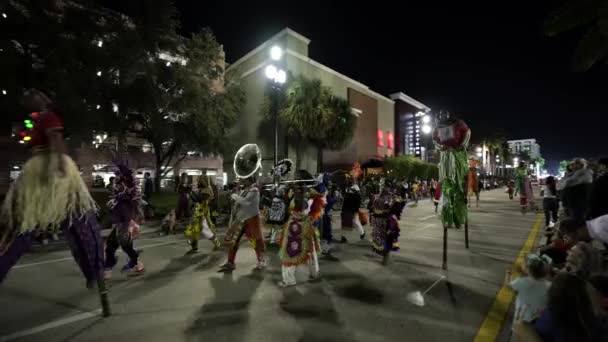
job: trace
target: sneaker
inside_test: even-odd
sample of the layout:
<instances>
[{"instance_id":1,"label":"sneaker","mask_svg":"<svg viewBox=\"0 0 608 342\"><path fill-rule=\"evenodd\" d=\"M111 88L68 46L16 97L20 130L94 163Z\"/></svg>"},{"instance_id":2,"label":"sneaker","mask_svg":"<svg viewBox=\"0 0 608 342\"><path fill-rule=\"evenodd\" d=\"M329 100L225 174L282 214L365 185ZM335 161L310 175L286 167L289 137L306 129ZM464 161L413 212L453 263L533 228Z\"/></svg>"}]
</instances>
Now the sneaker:
<instances>
[{"instance_id":1,"label":"sneaker","mask_svg":"<svg viewBox=\"0 0 608 342\"><path fill-rule=\"evenodd\" d=\"M236 268L234 264L229 262L226 262L226 263L220 266L218 270L218 272L227 272L235 270L235 268Z\"/></svg>"},{"instance_id":2,"label":"sneaker","mask_svg":"<svg viewBox=\"0 0 608 342\"><path fill-rule=\"evenodd\" d=\"M341 243L348 243L348 239L347 241L346 237L342 236L340 242Z\"/></svg>"},{"instance_id":3,"label":"sneaker","mask_svg":"<svg viewBox=\"0 0 608 342\"><path fill-rule=\"evenodd\" d=\"M551 221L550 221L548 226L546 227L550 228L554 228L555 226L555 222Z\"/></svg>"},{"instance_id":4,"label":"sneaker","mask_svg":"<svg viewBox=\"0 0 608 342\"><path fill-rule=\"evenodd\" d=\"M143 273L145 269L143 263L140 262L134 263L130 261L122 268L121 272L128 273L128 275L135 275Z\"/></svg>"},{"instance_id":5,"label":"sneaker","mask_svg":"<svg viewBox=\"0 0 608 342\"><path fill-rule=\"evenodd\" d=\"M258 261L258 262L254 269L258 271L264 270L266 267L266 261L264 260L260 261Z\"/></svg>"},{"instance_id":6,"label":"sneaker","mask_svg":"<svg viewBox=\"0 0 608 342\"><path fill-rule=\"evenodd\" d=\"M365 231L364 233L360 235L360 240L364 240L366 236L366 235Z\"/></svg>"},{"instance_id":7,"label":"sneaker","mask_svg":"<svg viewBox=\"0 0 608 342\"><path fill-rule=\"evenodd\" d=\"M198 248L192 248L186 253L187 255L194 254L198 253Z\"/></svg>"},{"instance_id":8,"label":"sneaker","mask_svg":"<svg viewBox=\"0 0 608 342\"><path fill-rule=\"evenodd\" d=\"M104 271L104 280L110 280L112 277L112 269L110 268L111 269L106 268Z\"/></svg>"}]
</instances>

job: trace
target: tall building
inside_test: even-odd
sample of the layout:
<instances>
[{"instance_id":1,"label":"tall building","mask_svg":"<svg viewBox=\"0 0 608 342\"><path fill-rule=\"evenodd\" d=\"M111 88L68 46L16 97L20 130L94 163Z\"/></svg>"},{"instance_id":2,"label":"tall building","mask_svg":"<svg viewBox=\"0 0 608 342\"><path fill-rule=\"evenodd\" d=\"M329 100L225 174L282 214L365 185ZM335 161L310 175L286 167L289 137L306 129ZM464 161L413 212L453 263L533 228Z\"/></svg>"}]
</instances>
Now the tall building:
<instances>
[{"instance_id":1,"label":"tall building","mask_svg":"<svg viewBox=\"0 0 608 342\"><path fill-rule=\"evenodd\" d=\"M323 85L329 87L334 95L349 100L353 115L357 117L357 121L353 141L341 151L323 151L323 167L326 171L341 168L350 168L356 162L363 164L375 158L394 154L394 101L374 91L367 86L310 58L308 47L311 40L288 28L287 27L230 65L226 72L238 72L241 77L241 82L246 94L246 105L232 135L227 138L233 146L233 150L224 156L224 169L231 170L235 151L242 145L248 143L257 143L261 149L263 173L266 174L271 169L274 157L274 125L266 120L261 112L263 102L271 82L264 73L269 65L276 65L286 72L287 77L291 76L302 75L310 79L320 79ZM317 170L318 152L314 146L306 146L300 142L287 141L285 132L279 132L278 145L278 159L289 158L296 162L295 144L301 143L300 168L314 174ZM279 47L282 52L277 60L273 60L271 53L272 47Z\"/></svg>"},{"instance_id":2,"label":"tall building","mask_svg":"<svg viewBox=\"0 0 608 342\"><path fill-rule=\"evenodd\" d=\"M430 131L432 119L430 112L431 108L401 92L389 95L395 102L395 124L396 154L401 155L405 154L412 155L424 160L428 160L431 143ZM422 129L426 126L429 128Z\"/></svg>"},{"instance_id":3,"label":"tall building","mask_svg":"<svg viewBox=\"0 0 608 342\"><path fill-rule=\"evenodd\" d=\"M536 141L536 139L522 139L518 140L508 140L509 149L512 154L516 156L523 153L528 154L532 160L537 159L541 157L540 149L540 145Z\"/></svg>"}]
</instances>

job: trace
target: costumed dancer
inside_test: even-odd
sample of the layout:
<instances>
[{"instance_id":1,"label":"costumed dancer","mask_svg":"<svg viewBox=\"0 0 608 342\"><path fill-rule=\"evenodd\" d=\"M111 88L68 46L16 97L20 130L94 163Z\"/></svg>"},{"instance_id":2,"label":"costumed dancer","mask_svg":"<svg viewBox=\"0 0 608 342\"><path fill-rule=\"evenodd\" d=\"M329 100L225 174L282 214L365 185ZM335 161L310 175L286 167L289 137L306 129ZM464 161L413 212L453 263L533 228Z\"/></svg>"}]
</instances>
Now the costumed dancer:
<instances>
[{"instance_id":1,"label":"costumed dancer","mask_svg":"<svg viewBox=\"0 0 608 342\"><path fill-rule=\"evenodd\" d=\"M243 180L247 189L240 194L232 194L231 198L236 203L234 224L240 227L229 252L227 262L221 266L219 271L231 271L235 269L235 260L239 247L242 236L246 235L255 251L257 258L256 270L261 270L266 266L264 256L265 246L261 228L259 205L260 197L259 189L257 188L255 178L250 177Z\"/></svg>"},{"instance_id":2,"label":"costumed dancer","mask_svg":"<svg viewBox=\"0 0 608 342\"><path fill-rule=\"evenodd\" d=\"M348 241L344 235L345 228L349 229L355 228L358 232L362 241L365 237L365 232L359 218L359 212L361 205L361 197L360 190L359 186L356 184L351 187L349 191L345 194L343 203L341 216L342 222L342 230L341 243L347 243Z\"/></svg>"},{"instance_id":3,"label":"costumed dancer","mask_svg":"<svg viewBox=\"0 0 608 342\"><path fill-rule=\"evenodd\" d=\"M323 222L324 208L326 203L327 187L325 181L326 179L322 173L319 178L319 183L315 187L310 190L309 195L309 199L308 203L309 209L309 213L308 213L311 218L313 225L317 230L319 235L323 234ZM316 251L322 251L320 249Z\"/></svg>"},{"instance_id":4,"label":"costumed dancer","mask_svg":"<svg viewBox=\"0 0 608 342\"><path fill-rule=\"evenodd\" d=\"M129 259L127 263L123 266L122 271L132 275L140 274L144 272L144 265L139 259L139 251L134 249L133 241L139 236L139 227L137 223L143 216L142 210L145 203L142 199L142 195L135 179L134 171L124 163L116 163L117 169L115 176L112 194L108 206L111 210L111 215L113 228L108 237L106 242L105 257L105 278L110 279L112 275L112 270L117 263L116 251L120 247L127 255Z\"/></svg>"},{"instance_id":5,"label":"costumed dancer","mask_svg":"<svg viewBox=\"0 0 608 342\"><path fill-rule=\"evenodd\" d=\"M438 207L441 199L441 187L439 183L438 182L435 186L435 190L433 196L433 202L435 209L435 213L436 215L438 211Z\"/></svg>"},{"instance_id":6,"label":"costumed dancer","mask_svg":"<svg viewBox=\"0 0 608 342\"><path fill-rule=\"evenodd\" d=\"M530 174L524 162L520 162L518 167L515 169L516 183L516 194L518 193L520 197L520 204L522 212L526 212L527 208L532 206L533 199L532 196L533 196L531 187L528 175Z\"/></svg>"},{"instance_id":7,"label":"costumed dancer","mask_svg":"<svg viewBox=\"0 0 608 342\"><path fill-rule=\"evenodd\" d=\"M269 207L267 213L266 220L266 224L270 226L270 243L274 244L278 242L278 236L288 217L289 197L287 189L283 186L279 184L281 178L286 177L292 169L293 163L290 159L285 159L280 161L279 161L271 171L271 175L274 180L274 193Z\"/></svg>"},{"instance_id":8,"label":"costumed dancer","mask_svg":"<svg viewBox=\"0 0 608 342\"><path fill-rule=\"evenodd\" d=\"M480 187L480 183L478 177L478 172L475 164L472 163L469 169L468 176L467 184L468 192L468 207L471 208L471 196L474 195L476 199L476 207L479 207L480 192L481 188Z\"/></svg>"},{"instance_id":9,"label":"costumed dancer","mask_svg":"<svg viewBox=\"0 0 608 342\"><path fill-rule=\"evenodd\" d=\"M322 243L324 243L324 246L322 246L322 253L326 255L330 255L331 253L333 240L332 227L332 211L334 206L338 200L336 195L336 191L329 191L326 197L326 201L325 206L323 211L322 222Z\"/></svg>"},{"instance_id":10,"label":"costumed dancer","mask_svg":"<svg viewBox=\"0 0 608 342\"><path fill-rule=\"evenodd\" d=\"M507 184L507 192L510 200L513 200L514 196L514 194L515 184L513 180L509 180Z\"/></svg>"},{"instance_id":11,"label":"costumed dancer","mask_svg":"<svg viewBox=\"0 0 608 342\"><path fill-rule=\"evenodd\" d=\"M100 237L99 227L96 217L97 206L80 175L80 171L72 159L67 154L67 150L63 137L64 122L60 113L53 109L50 99L39 90L31 89L25 93L24 102L28 111L33 112L34 127L31 132L32 157L26 162L18 179L13 183L4 200L0 215L0 284L4 279L8 272L31 246L34 230L39 229L54 231L58 228L62 228L69 244L72 254L85 278L87 287L93 287L97 281L102 299L104 315L109 315L109 310L103 277L103 243Z\"/></svg>"},{"instance_id":12,"label":"costumed dancer","mask_svg":"<svg viewBox=\"0 0 608 342\"><path fill-rule=\"evenodd\" d=\"M283 228L280 238L281 247L279 253L282 265L282 280L278 285L282 287L292 286L296 285L296 271L298 266L308 265L309 271L309 276L312 281L319 277L319 270L318 253L320 250L320 243L318 231L313 224L314 218L304 212L308 206L301 189L297 189L294 199L294 207L290 214L290 217L287 223Z\"/></svg>"},{"instance_id":13,"label":"costumed dancer","mask_svg":"<svg viewBox=\"0 0 608 342\"><path fill-rule=\"evenodd\" d=\"M198 250L198 240L202 234L207 239L213 242L214 250L220 249L221 244L217 237L216 229L211 217L210 206L210 202L214 197L213 189L212 188L207 177L200 177L197 187L197 191L191 194L192 201L196 204L192 218L185 230L185 235L191 247L190 253L196 253Z\"/></svg>"},{"instance_id":14,"label":"costumed dancer","mask_svg":"<svg viewBox=\"0 0 608 342\"><path fill-rule=\"evenodd\" d=\"M398 219L394 219L393 216L397 217L393 211L400 207L401 211L406 203L397 196L393 196L389 188L385 187L380 194L374 201L371 212L372 238L372 250L383 257L382 264L387 265L390 251L396 251L399 249L398 242L400 231ZM398 216L400 219L401 214L399 211Z\"/></svg>"},{"instance_id":15,"label":"costumed dancer","mask_svg":"<svg viewBox=\"0 0 608 342\"><path fill-rule=\"evenodd\" d=\"M465 223L467 214L466 201L466 196L463 184L468 167L466 150L470 137L470 131L467 125L461 120L453 118L446 112L440 113L440 120L433 133L433 137L434 143L440 151L439 175L440 185L442 193L442 205L441 220L445 228L454 226L458 228Z\"/></svg>"}]
</instances>

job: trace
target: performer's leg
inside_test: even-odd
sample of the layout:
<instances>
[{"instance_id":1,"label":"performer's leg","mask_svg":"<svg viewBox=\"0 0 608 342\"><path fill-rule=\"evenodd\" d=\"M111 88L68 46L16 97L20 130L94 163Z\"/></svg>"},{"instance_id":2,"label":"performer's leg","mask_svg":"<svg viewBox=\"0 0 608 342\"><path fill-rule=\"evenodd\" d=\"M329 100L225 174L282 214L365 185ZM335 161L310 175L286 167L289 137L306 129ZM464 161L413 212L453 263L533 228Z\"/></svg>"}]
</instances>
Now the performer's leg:
<instances>
[{"instance_id":1,"label":"performer's leg","mask_svg":"<svg viewBox=\"0 0 608 342\"><path fill-rule=\"evenodd\" d=\"M214 246L215 249L219 248L221 244L217 238L216 234L212 231L208 224L207 220L203 217L202 226L202 235L207 239L213 242Z\"/></svg>"},{"instance_id":2,"label":"performer's leg","mask_svg":"<svg viewBox=\"0 0 608 342\"><path fill-rule=\"evenodd\" d=\"M228 256L228 264L234 265L237 252L238 252L240 241L245 233L245 228L243 225L240 230L234 242L234 244L230 250Z\"/></svg>"},{"instance_id":3,"label":"performer's leg","mask_svg":"<svg viewBox=\"0 0 608 342\"><path fill-rule=\"evenodd\" d=\"M3 241L0 245L3 253L4 254L0 254L0 282L1 284L10 270L17 262L24 253L28 251L32 244L32 233L25 233L27 234L22 234L16 237L14 241L11 242L9 247L5 250L3 245L10 242Z\"/></svg>"},{"instance_id":4,"label":"performer's leg","mask_svg":"<svg viewBox=\"0 0 608 342\"><path fill-rule=\"evenodd\" d=\"M143 272L144 268L143 264L139 260L139 252L135 250L133 245L133 241L130 237L128 227L128 223L122 223L117 229L117 238L121 248L124 252L128 255L129 259L128 263L124 266L122 270L130 272Z\"/></svg>"},{"instance_id":5,"label":"performer's leg","mask_svg":"<svg viewBox=\"0 0 608 342\"><path fill-rule=\"evenodd\" d=\"M100 278L101 272L103 268L103 252L102 243L99 231L99 227L95 216L92 214L79 219L75 219L72 225L68 227L69 221L64 224L64 234L69 244L73 256L80 268L87 282L87 287L93 287Z\"/></svg>"},{"instance_id":6,"label":"performer's leg","mask_svg":"<svg viewBox=\"0 0 608 342\"><path fill-rule=\"evenodd\" d=\"M359 233L361 239L362 241L365 237L365 232L363 227L360 222L358 213L355 213L353 217L353 225L357 230Z\"/></svg>"},{"instance_id":7,"label":"performer's leg","mask_svg":"<svg viewBox=\"0 0 608 342\"><path fill-rule=\"evenodd\" d=\"M318 258L318 253L313 242L311 259L309 262L309 271L310 277L311 279L315 279L319 277L320 273L319 263Z\"/></svg>"},{"instance_id":8,"label":"performer's leg","mask_svg":"<svg viewBox=\"0 0 608 342\"><path fill-rule=\"evenodd\" d=\"M116 234L116 227L114 227L111 232L106 241L105 254L105 262L104 266L107 270L112 269L116 265L117 261L115 254L119 246L118 240Z\"/></svg>"},{"instance_id":9,"label":"performer's leg","mask_svg":"<svg viewBox=\"0 0 608 342\"><path fill-rule=\"evenodd\" d=\"M254 248L257 258L258 262L256 268L260 269L266 266L264 256L265 248L265 244L262 233L261 228L260 220L258 216L248 219L245 225L246 233L248 237L254 244Z\"/></svg>"},{"instance_id":10,"label":"performer's leg","mask_svg":"<svg viewBox=\"0 0 608 342\"><path fill-rule=\"evenodd\" d=\"M296 285L296 266L284 266L283 264L282 269L282 281L278 284L283 287Z\"/></svg>"}]
</instances>

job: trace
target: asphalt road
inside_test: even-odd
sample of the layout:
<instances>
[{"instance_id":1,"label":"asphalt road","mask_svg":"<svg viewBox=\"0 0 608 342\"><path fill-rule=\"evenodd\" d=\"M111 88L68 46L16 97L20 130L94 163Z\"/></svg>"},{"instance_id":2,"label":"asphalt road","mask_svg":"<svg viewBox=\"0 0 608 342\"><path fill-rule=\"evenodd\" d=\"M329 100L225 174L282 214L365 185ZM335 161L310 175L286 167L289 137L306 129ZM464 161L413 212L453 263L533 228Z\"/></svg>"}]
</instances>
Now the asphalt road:
<instances>
[{"instance_id":1,"label":"asphalt road","mask_svg":"<svg viewBox=\"0 0 608 342\"><path fill-rule=\"evenodd\" d=\"M369 242L359 240L354 232L348 235L350 243L337 246L333 259L321 259L322 281L315 283L302 282L296 287L281 290L276 284L280 279L280 267L276 249L269 250L269 267L262 273L252 271L255 261L253 250L244 243L237 258L237 270L231 274L216 273L216 267L226 259L223 251L211 252L211 242L200 241L201 252L191 256L184 255L188 248L181 236L159 237L149 234L137 241L147 270L144 275L129 278L118 273L110 283L110 296L113 314L109 319L100 317L97 292L86 288L75 263L63 245L36 249L21 260L0 289L0 341L80 341L256 341L306 342L319 341L473 341L503 282L506 268L512 264L528 237L537 218L535 214L521 215L517 201L509 201L504 191L482 192L481 207L470 209L470 250L465 250L463 230L449 229L448 271L441 270L442 229L429 200L421 201L418 207L406 209L402 222L401 251L394 253L389 266L382 266L378 257L372 254ZM424 304L413 299L417 291L423 296ZM122 253L120 263L126 260Z\"/></svg>"}]
</instances>

